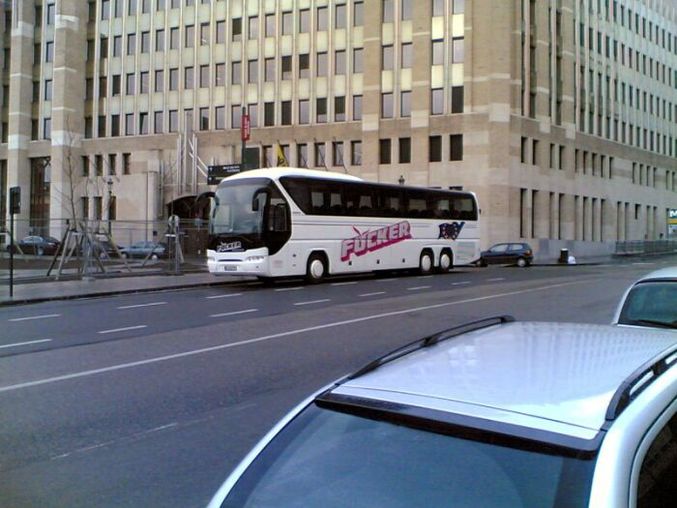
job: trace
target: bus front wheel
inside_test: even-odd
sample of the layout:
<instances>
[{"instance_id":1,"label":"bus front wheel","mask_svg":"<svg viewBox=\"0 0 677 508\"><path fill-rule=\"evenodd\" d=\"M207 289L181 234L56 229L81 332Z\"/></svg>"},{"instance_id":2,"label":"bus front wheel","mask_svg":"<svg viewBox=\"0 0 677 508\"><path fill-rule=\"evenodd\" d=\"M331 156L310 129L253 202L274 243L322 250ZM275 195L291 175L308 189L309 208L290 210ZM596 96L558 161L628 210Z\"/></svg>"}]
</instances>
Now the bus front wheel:
<instances>
[{"instance_id":1,"label":"bus front wheel","mask_svg":"<svg viewBox=\"0 0 677 508\"><path fill-rule=\"evenodd\" d=\"M431 273L433 268L434 264L432 253L428 251L423 251L420 258L419 268L419 272L424 275Z\"/></svg>"},{"instance_id":2,"label":"bus front wheel","mask_svg":"<svg viewBox=\"0 0 677 508\"><path fill-rule=\"evenodd\" d=\"M327 265L326 258L321 254L317 253L313 253L309 258L307 265L306 280L311 283L318 283L322 281L327 273Z\"/></svg>"}]
</instances>

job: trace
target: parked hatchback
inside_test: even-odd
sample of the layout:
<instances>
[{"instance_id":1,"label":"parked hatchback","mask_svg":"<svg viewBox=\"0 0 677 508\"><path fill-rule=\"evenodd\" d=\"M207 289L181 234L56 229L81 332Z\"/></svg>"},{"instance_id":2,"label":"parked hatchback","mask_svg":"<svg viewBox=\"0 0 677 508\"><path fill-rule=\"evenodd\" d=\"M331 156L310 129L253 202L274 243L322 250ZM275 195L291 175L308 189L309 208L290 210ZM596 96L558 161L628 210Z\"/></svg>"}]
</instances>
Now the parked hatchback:
<instances>
[{"instance_id":1,"label":"parked hatchback","mask_svg":"<svg viewBox=\"0 0 677 508\"><path fill-rule=\"evenodd\" d=\"M31 235L25 237L18 242L19 250L15 244L14 251L16 253L21 252L25 254L31 254L40 256L45 255L54 255L58 250L60 245L60 241L54 237ZM10 248L8 245L8 251Z\"/></svg>"},{"instance_id":2,"label":"parked hatchback","mask_svg":"<svg viewBox=\"0 0 677 508\"><path fill-rule=\"evenodd\" d=\"M516 322L508 316L472 322L419 340L390 353L309 398L280 421L243 460L215 495L209 507L426 507L449 506L478 507L584 507L673 506L677 488L677 334L668 331L585 324Z\"/></svg>"},{"instance_id":3,"label":"parked hatchback","mask_svg":"<svg viewBox=\"0 0 677 508\"><path fill-rule=\"evenodd\" d=\"M145 258L156 259L166 257L167 253L166 244L149 241L141 241L133 244L131 246L120 249L120 253L123 258Z\"/></svg>"},{"instance_id":4,"label":"parked hatchback","mask_svg":"<svg viewBox=\"0 0 677 508\"><path fill-rule=\"evenodd\" d=\"M677 266L654 271L641 278L626 291L617 309L612 322L618 325L638 326L677 329Z\"/></svg>"},{"instance_id":5,"label":"parked hatchback","mask_svg":"<svg viewBox=\"0 0 677 508\"><path fill-rule=\"evenodd\" d=\"M531 265L533 261L533 252L529 244L525 243L499 243L482 252L478 264L481 266L486 266L490 264L511 264L523 267Z\"/></svg>"}]
</instances>

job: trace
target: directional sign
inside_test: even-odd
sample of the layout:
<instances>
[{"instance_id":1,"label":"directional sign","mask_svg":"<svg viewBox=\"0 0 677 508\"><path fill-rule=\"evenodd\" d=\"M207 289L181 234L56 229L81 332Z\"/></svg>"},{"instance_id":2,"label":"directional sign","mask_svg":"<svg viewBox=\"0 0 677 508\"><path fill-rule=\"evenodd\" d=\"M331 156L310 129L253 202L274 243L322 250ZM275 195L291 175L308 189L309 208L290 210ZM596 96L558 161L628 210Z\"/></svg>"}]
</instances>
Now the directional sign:
<instances>
[{"instance_id":1,"label":"directional sign","mask_svg":"<svg viewBox=\"0 0 677 508\"><path fill-rule=\"evenodd\" d=\"M241 170L241 164L230 164L228 165L220 165L208 166L208 185L217 185L224 178L240 172Z\"/></svg>"},{"instance_id":2,"label":"directional sign","mask_svg":"<svg viewBox=\"0 0 677 508\"><path fill-rule=\"evenodd\" d=\"M668 212L668 224L673 225L677 225L677 209L669 209Z\"/></svg>"}]
</instances>

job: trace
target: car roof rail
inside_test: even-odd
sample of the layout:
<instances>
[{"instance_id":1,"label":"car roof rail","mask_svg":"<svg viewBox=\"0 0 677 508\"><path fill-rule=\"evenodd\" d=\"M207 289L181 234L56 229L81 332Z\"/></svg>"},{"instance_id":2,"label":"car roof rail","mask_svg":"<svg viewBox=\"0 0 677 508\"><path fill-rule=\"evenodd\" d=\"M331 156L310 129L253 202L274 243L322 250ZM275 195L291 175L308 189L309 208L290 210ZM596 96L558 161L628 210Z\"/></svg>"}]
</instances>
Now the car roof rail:
<instances>
[{"instance_id":1,"label":"car roof rail","mask_svg":"<svg viewBox=\"0 0 677 508\"><path fill-rule=\"evenodd\" d=\"M392 351L372 361L354 373L347 376L342 382L354 379L374 370L383 365L417 350L434 345L444 340L450 339L465 333L500 324L515 322L515 317L508 315L500 315L468 322L448 329L418 340L414 341Z\"/></svg>"},{"instance_id":2,"label":"car roof rail","mask_svg":"<svg viewBox=\"0 0 677 508\"><path fill-rule=\"evenodd\" d=\"M677 363L677 344L675 344L647 362L634 371L618 388L611 399L605 415L605 426L610 425L629 405L636 398L650 385L671 367Z\"/></svg>"}]
</instances>

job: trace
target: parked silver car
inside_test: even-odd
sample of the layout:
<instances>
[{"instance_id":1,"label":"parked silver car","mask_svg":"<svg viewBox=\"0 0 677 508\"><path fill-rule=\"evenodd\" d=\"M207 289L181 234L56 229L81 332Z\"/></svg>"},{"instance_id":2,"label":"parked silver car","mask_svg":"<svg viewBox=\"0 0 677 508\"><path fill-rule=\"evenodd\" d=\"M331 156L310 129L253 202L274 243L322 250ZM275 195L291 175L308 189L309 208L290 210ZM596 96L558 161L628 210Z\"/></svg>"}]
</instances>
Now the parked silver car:
<instances>
[{"instance_id":1,"label":"parked silver car","mask_svg":"<svg viewBox=\"0 0 677 508\"><path fill-rule=\"evenodd\" d=\"M617 308L612 323L619 325L665 328L677 330L677 267L670 267L651 272L640 279L627 289Z\"/></svg>"},{"instance_id":2,"label":"parked silver car","mask_svg":"<svg viewBox=\"0 0 677 508\"><path fill-rule=\"evenodd\" d=\"M213 497L210 507L433 507L441 506L484 507L581 507L674 506L677 484L677 334L667 331L602 325L516 322L508 316L478 321L424 338L381 358L309 398L279 422L244 459Z\"/></svg>"}]
</instances>

